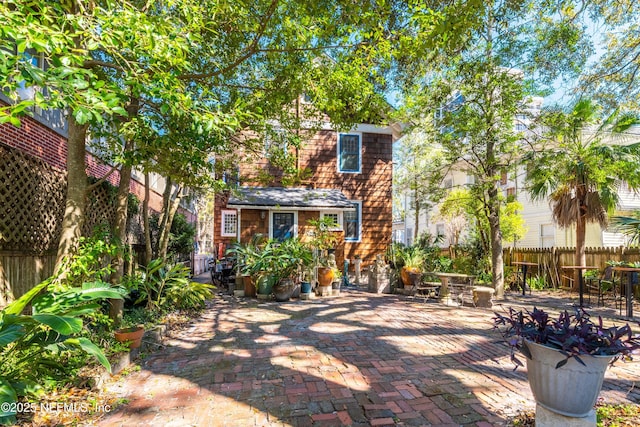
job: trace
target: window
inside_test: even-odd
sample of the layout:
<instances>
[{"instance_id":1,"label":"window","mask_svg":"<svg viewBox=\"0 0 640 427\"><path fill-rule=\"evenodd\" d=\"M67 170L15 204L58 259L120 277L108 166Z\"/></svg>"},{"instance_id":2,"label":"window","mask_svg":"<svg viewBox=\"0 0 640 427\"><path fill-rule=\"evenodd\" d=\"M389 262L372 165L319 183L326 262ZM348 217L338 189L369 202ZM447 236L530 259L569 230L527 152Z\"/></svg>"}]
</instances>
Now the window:
<instances>
[{"instance_id":1,"label":"window","mask_svg":"<svg viewBox=\"0 0 640 427\"><path fill-rule=\"evenodd\" d=\"M221 213L221 236L226 237L236 237L237 233L237 212L230 210L223 210Z\"/></svg>"},{"instance_id":2,"label":"window","mask_svg":"<svg viewBox=\"0 0 640 427\"><path fill-rule=\"evenodd\" d=\"M471 174L467 174L466 177L466 182L468 185L472 185L475 184L475 176Z\"/></svg>"},{"instance_id":3,"label":"window","mask_svg":"<svg viewBox=\"0 0 640 427\"><path fill-rule=\"evenodd\" d=\"M443 188L446 189L451 189L453 186L453 180L450 178L443 180Z\"/></svg>"},{"instance_id":4,"label":"window","mask_svg":"<svg viewBox=\"0 0 640 427\"><path fill-rule=\"evenodd\" d=\"M264 153L265 157L270 158L275 155L279 155L282 153L286 153L288 149L288 142L289 136L286 129L278 128L271 129L267 129L265 136L264 143Z\"/></svg>"},{"instance_id":5,"label":"window","mask_svg":"<svg viewBox=\"0 0 640 427\"><path fill-rule=\"evenodd\" d=\"M296 226L297 220L297 215L292 212L273 212L272 217L272 236L274 240L281 241L295 237L297 234Z\"/></svg>"},{"instance_id":6,"label":"window","mask_svg":"<svg viewBox=\"0 0 640 427\"><path fill-rule=\"evenodd\" d=\"M555 230L553 224L540 224L540 246L544 248L553 247L555 244Z\"/></svg>"},{"instance_id":7,"label":"window","mask_svg":"<svg viewBox=\"0 0 640 427\"><path fill-rule=\"evenodd\" d=\"M506 189L506 196L509 197L511 196L514 197L516 196L516 188L514 187L510 187Z\"/></svg>"},{"instance_id":8,"label":"window","mask_svg":"<svg viewBox=\"0 0 640 427\"><path fill-rule=\"evenodd\" d=\"M443 236L445 236L446 235L445 226L443 223L440 223L436 225L436 237Z\"/></svg>"},{"instance_id":9,"label":"window","mask_svg":"<svg viewBox=\"0 0 640 427\"><path fill-rule=\"evenodd\" d=\"M321 219L326 218L331 218L334 223L338 225L333 229L337 230L342 230L342 224L343 224L341 212L335 211L324 211L326 212L321 212L320 217Z\"/></svg>"},{"instance_id":10,"label":"window","mask_svg":"<svg viewBox=\"0 0 640 427\"><path fill-rule=\"evenodd\" d=\"M506 185L507 183L508 177L507 172L506 170L502 170L501 174L500 183L502 185Z\"/></svg>"},{"instance_id":11,"label":"window","mask_svg":"<svg viewBox=\"0 0 640 427\"><path fill-rule=\"evenodd\" d=\"M345 241L358 242L361 240L361 209L362 207L361 202L352 202L356 210L350 211L344 211L343 215L345 236Z\"/></svg>"},{"instance_id":12,"label":"window","mask_svg":"<svg viewBox=\"0 0 640 427\"><path fill-rule=\"evenodd\" d=\"M230 187L235 188L239 187L240 183L240 173L239 168L234 169L236 170L227 170L222 173L221 180Z\"/></svg>"},{"instance_id":13,"label":"window","mask_svg":"<svg viewBox=\"0 0 640 427\"><path fill-rule=\"evenodd\" d=\"M361 173L361 134L338 134L338 168L339 172L352 173Z\"/></svg>"}]
</instances>

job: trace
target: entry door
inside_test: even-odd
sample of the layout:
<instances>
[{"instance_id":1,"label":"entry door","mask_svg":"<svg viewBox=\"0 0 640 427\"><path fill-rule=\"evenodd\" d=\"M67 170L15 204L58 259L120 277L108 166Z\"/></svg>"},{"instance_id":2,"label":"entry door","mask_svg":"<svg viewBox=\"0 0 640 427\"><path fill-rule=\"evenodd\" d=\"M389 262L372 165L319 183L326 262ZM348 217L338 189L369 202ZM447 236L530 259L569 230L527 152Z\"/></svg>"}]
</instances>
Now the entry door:
<instances>
[{"instance_id":1,"label":"entry door","mask_svg":"<svg viewBox=\"0 0 640 427\"><path fill-rule=\"evenodd\" d=\"M273 213L273 240L283 241L288 238L294 237L294 213Z\"/></svg>"}]
</instances>

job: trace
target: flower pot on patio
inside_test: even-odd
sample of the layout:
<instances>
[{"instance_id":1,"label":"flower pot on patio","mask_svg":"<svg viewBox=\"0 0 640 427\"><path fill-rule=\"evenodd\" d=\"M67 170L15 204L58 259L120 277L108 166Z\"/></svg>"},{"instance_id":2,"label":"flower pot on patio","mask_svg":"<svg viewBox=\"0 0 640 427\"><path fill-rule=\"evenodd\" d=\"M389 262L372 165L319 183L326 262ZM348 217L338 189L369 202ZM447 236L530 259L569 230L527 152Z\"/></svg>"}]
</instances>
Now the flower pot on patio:
<instances>
[{"instance_id":1,"label":"flower pot on patio","mask_svg":"<svg viewBox=\"0 0 640 427\"><path fill-rule=\"evenodd\" d=\"M249 275L245 275L247 276L242 276L243 280L243 283L244 295L248 297L255 297L256 295L256 287L254 283L253 278Z\"/></svg>"},{"instance_id":2,"label":"flower pot on patio","mask_svg":"<svg viewBox=\"0 0 640 427\"><path fill-rule=\"evenodd\" d=\"M309 282L304 281L302 282L301 283L301 293L303 293L307 294L311 292L311 283Z\"/></svg>"},{"instance_id":3,"label":"flower pot on patio","mask_svg":"<svg viewBox=\"0 0 640 427\"><path fill-rule=\"evenodd\" d=\"M281 302L288 301L291 297L295 284L292 279L287 278L280 280L277 284L273 286L273 291L275 300Z\"/></svg>"},{"instance_id":4,"label":"flower pot on patio","mask_svg":"<svg viewBox=\"0 0 640 427\"><path fill-rule=\"evenodd\" d=\"M144 334L144 326L134 326L136 327L125 328L116 330L114 334L114 338L119 342L128 343L130 349L137 348L141 347L142 338Z\"/></svg>"},{"instance_id":5,"label":"flower pot on patio","mask_svg":"<svg viewBox=\"0 0 640 427\"><path fill-rule=\"evenodd\" d=\"M556 368L557 364L567 358L559 350L525 340L524 344L531 354L531 358L527 357L527 373L532 392L537 403L546 409L562 415L579 418L586 417L592 410L595 404L603 382L605 371L614 356L601 356L581 355L580 358L585 365L580 364L575 358L570 358L564 366Z\"/></svg>"},{"instance_id":6,"label":"flower pot on patio","mask_svg":"<svg viewBox=\"0 0 640 427\"><path fill-rule=\"evenodd\" d=\"M317 278L319 285L320 286L324 287L331 286L334 277L333 270L329 267L318 267L317 270Z\"/></svg>"}]
</instances>

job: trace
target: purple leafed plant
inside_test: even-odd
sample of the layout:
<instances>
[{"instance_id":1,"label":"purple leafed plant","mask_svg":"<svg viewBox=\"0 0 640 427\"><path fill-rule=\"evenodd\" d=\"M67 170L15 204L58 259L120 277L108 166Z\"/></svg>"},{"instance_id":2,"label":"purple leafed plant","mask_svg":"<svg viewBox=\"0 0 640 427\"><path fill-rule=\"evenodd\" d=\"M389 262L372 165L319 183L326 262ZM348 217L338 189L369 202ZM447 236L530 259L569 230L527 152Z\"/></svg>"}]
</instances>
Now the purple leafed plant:
<instances>
[{"instance_id":1,"label":"purple leafed plant","mask_svg":"<svg viewBox=\"0 0 640 427\"><path fill-rule=\"evenodd\" d=\"M584 365L580 355L603 355L614 356L612 363L621 358L631 359L632 353L640 348L640 335L633 335L628 323L621 327L613 326L605 329L601 316L595 324L583 308L575 308L574 314L569 314L566 310L559 315L557 319L551 318L545 311L535 308L531 311L518 311L510 307L507 315L502 315L496 312L494 318L494 328L500 332L511 347L511 359L517 367L523 365L516 355L518 349L531 359L527 346L523 345L524 340L536 343L559 350L567 358L558 363L556 369L566 364L569 358L574 358L580 363Z\"/></svg>"}]
</instances>

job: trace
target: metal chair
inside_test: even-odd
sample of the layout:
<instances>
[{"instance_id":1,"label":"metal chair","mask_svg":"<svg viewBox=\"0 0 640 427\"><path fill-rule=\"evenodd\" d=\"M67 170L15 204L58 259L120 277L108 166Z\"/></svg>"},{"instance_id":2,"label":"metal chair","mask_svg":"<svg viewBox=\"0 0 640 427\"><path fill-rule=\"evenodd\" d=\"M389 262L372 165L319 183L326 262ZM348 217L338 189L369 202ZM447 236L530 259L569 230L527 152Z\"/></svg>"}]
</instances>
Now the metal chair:
<instances>
[{"instance_id":1,"label":"metal chair","mask_svg":"<svg viewBox=\"0 0 640 427\"><path fill-rule=\"evenodd\" d=\"M596 293L598 297L597 302L598 306L605 305L605 295L608 293L612 293L613 300L616 301L616 286L614 274L612 266L607 266L603 272L599 277L595 276L584 278L590 304L591 300L591 293L592 291Z\"/></svg>"}]
</instances>

